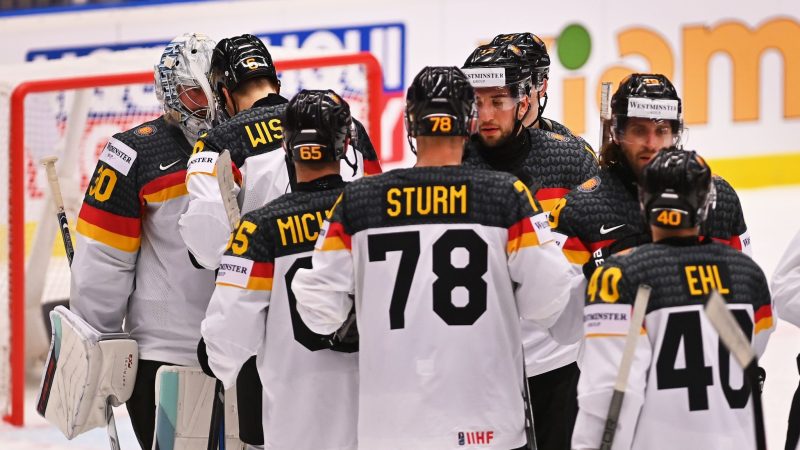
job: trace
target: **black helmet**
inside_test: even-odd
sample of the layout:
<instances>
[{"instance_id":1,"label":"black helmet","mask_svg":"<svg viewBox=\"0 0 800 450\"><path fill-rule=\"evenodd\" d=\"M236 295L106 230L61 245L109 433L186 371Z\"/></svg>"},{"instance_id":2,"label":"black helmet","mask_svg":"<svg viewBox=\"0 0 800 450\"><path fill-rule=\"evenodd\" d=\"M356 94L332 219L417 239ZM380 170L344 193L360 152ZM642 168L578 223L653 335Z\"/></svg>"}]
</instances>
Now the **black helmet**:
<instances>
[{"instance_id":1,"label":"black helmet","mask_svg":"<svg viewBox=\"0 0 800 450\"><path fill-rule=\"evenodd\" d=\"M211 86L221 103L223 112L225 103L221 90L223 86L230 92L234 92L244 81L257 78L265 78L274 83L277 88L281 85L271 56L266 47L260 39L250 34L242 34L244 35L223 39L216 45L211 61L211 68L209 76Z\"/></svg>"},{"instance_id":2,"label":"black helmet","mask_svg":"<svg viewBox=\"0 0 800 450\"><path fill-rule=\"evenodd\" d=\"M701 225L706 219L708 212L716 197L711 171L705 160L694 151L680 149L673 146L657 153L643 170L643 178L639 191L640 201L645 217L650 224L664 228L691 228Z\"/></svg>"},{"instance_id":3,"label":"black helmet","mask_svg":"<svg viewBox=\"0 0 800 450\"><path fill-rule=\"evenodd\" d=\"M409 137L426 136L467 136L471 134L474 121L474 91L464 73L456 67L429 67L424 68L417 74L407 92L406 101L405 123Z\"/></svg>"},{"instance_id":4,"label":"black helmet","mask_svg":"<svg viewBox=\"0 0 800 450\"><path fill-rule=\"evenodd\" d=\"M489 45L495 45L512 44L523 51L524 58L531 70L533 86L541 86L543 80L548 78L549 74L549 69L551 61L544 41L534 34L529 32L522 33L502 34L496 35Z\"/></svg>"},{"instance_id":5,"label":"black helmet","mask_svg":"<svg viewBox=\"0 0 800 450\"><path fill-rule=\"evenodd\" d=\"M676 90L668 78L660 74L643 74L635 73L625 78L621 83L611 99L611 109L613 117L612 130L618 134L622 134L628 117L636 117L669 121L674 135L678 138L682 130L682 104Z\"/></svg>"},{"instance_id":6,"label":"black helmet","mask_svg":"<svg viewBox=\"0 0 800 450\"><path fill-rule=\"evenodd\" d=\"M348 141L351 135L352 120L348 103L340 96L332 90L301 90L288 103L283 122L284 144L289 160L307 162L327 162L338 161L344 157Z\"/></svg>"},{"instance_id":7,"label":"black helmet","mask_svg":"<svg viewBox=\"0 0 800 450\"><path fill-rule=\"evenodd\" d=\"M491 87L509 87L512 97L529 96L531 84L531 69L522 49L512 44L493 45L489 44L480 46L474 50L465 62L462 69L474 88ZM489 69L503 69L500 72Z\"/></svg>"}]
</instances>

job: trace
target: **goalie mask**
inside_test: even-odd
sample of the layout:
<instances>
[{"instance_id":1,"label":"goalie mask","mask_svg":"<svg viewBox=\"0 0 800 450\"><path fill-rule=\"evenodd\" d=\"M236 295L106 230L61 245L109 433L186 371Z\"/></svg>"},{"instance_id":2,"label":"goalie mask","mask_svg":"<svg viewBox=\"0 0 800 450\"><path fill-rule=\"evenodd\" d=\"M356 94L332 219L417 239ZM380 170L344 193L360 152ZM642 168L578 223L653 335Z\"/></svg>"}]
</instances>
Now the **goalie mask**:
<instances>
[{"instance_id":1,"label":"goalie mask","mask_svg":"<svg viewBox=\"0 0 800 450\"><path fill-rule=\"evenodd\" d=\"M248 80L260 78L265 78L271 81L279 91L280 84L272 57L263 42L256 36L249 34L223 39L219 43L214 50L211 62L210 83L217 98L218 114L221 119L231 118L225 108L225 98L222 92L223 87L231 93L237 90L241 84Z\"/></svg>"},{"instance_id":2,"label":"goalie mask","mask_svg":"<svg viewBox=\"0 0 800 450\"><path fill-rule=\"evenodd\" d=\"M214 98L207 77L210 67L215 42L202 33L180 35L168 44L154 68L155 88L156 95L163 108L166 120L179 127L188 141L193 144L199 135L211 128L215 113Z\"/></svg>"},{"instance_id":3,"label":"goalie mask","mask_svg":"<svg viewBox=\"0 0 800 450\"><path fill-rule=\"evenodd\" d=\"M291 99L287 106L283 123L284 139L283 145L290 161L311 162L331 162L338 161L344 158L347 147L350 142L353 125L349 106L345 100L332 90L302 90Z\"/></svg>"},{"instance_id":4,"label":"goalie mask","mask_svg":"<svg viewBox=\"0 0 800 450\"><path fill-rule=\"evenodd\" d=\"M656 148L660 148L678 145L683 130L682 111L681 101L674 87L668 78L660 74L637 74L631 75L623 80L611 100L612 122L611 128L614 141L620 143L629 140L642 139L641 133L647 130L628 130L628 121L633 118L644 119L660 141Z\"/></svg>"},{"instance_id":5,"label":"goalie mask","mask_svg":"<svg viewBox=\"0 0 800 450\"><path fill-rule=\"evenodd\" d=\"M705 220L716 198L716 193L710 168L704 160L694 151L689 151L672 147L661 151L644 167L642 184L639 189L640 203L647 222L661 228L684 229L700 226Z\"/></svg>"},{"instance_id":6,"label":"goalie mask","mask_svg":"<svg viewBox=\"0 0 800 450\"><path fill-rule=\"evenodd\" d=\"M528 32L523 33L499 34L489 44L496 45L511 44L517 46L523 53L523 57L531 71L531 76L532 86L531 95L536 94L536 99L531 98L537 105L538 109L536 119L531 123L535 123L540 119L547 104L547 93L539 94L544 87L545 80L549 78L550 58L545 43L539 37L532 33Z\"/></svg>"},{"instance_id":7,"label":"goalie mask","mask_svg":"<svg viewBox=\"0 0 800 450\"><path fill-rule=\"evenodd\" d=\"M462 136L467 137L474 132L475 122L475 113L474 92L464 73L456 67L432 67L428 66L421 70L414 79L407 92L406 100L405 123L411 148L415 150L410 138L421 136Z\"/></svg>"}]
</instances>

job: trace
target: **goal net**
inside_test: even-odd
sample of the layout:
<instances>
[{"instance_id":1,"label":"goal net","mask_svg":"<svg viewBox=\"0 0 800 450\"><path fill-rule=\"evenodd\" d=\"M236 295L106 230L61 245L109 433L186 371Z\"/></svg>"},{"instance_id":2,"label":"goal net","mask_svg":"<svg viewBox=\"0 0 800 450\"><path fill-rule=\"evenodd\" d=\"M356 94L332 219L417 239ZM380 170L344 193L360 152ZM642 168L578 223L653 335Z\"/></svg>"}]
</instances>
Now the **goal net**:
<instances>
[{"instance_id":1,"label":"goal net","mask_svg":"<svg viewBox=\"0 0 800 450\"><path fill-rule=\"evenodd\" d=\"M83 196L100 152L110 136L157 117L162 112L154 94L152 68L162 49L142 49L97 54L86 57L8 65L0 68L0 150L9 170L0 170L0 415L13 424L22 426L26 369L29 381L38 380L49 345L45 307L69 299L69 269L58 230L45 172L39 161L43 156L58 155L57 168L70 226L74 226ZM282 83L281 94L289 99L300 89L333 89L349 102L354 117L363 122L379 155L382 76L378 61L369 53L310 54L276 47L270 47Z\"/></svg>"}]
</instances>

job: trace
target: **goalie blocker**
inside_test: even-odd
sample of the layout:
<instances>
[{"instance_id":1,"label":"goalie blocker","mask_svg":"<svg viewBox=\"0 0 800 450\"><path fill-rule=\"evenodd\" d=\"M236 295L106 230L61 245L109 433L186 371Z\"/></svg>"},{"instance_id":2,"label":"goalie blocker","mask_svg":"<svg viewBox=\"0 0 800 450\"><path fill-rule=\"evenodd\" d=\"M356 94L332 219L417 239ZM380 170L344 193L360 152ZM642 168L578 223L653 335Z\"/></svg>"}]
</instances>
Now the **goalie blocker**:
<instances>
[{"instance_id":1,"label":"goalie blocker","mask_svg":"<svg viewBox=\"0 0 800 450\"><path fill-rule=\"evenodd\" d=\"M50 314L52 330L51 344L36 403L38 413L58 428L69 440L89 430L106 425L106 409L111 406L118 406L127 401L133 390L138 361L138 347L136 341L129 338L127 333L101 333L65 307L59 305Z\"/></svg>"}]
</instances>

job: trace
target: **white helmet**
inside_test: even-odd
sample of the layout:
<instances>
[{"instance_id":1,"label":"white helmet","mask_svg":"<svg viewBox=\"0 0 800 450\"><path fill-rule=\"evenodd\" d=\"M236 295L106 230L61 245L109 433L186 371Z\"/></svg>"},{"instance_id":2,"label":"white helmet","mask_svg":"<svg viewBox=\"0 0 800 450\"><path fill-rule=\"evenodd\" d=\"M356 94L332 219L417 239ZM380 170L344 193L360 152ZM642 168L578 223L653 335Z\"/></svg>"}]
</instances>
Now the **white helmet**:
<instances>
[{"instance_id":1,"label":"white helmet","mask_svg":"<svg viewBox=\"0 0 800 450\"><path fill-rule=\"evenodd\" d=\"M186 33L172 40L167 46L162 54L158 64L154 66L155 89L157 97L164 110L166 119L180 128L187 140L192 144L205 131L211 127L215 112L214 97L207 76L210 69L210 62L216 42L204 34L198 33Z\"/></svg>"}]
</instances>

